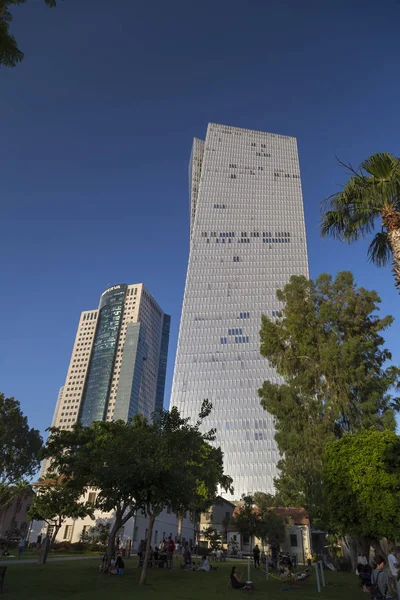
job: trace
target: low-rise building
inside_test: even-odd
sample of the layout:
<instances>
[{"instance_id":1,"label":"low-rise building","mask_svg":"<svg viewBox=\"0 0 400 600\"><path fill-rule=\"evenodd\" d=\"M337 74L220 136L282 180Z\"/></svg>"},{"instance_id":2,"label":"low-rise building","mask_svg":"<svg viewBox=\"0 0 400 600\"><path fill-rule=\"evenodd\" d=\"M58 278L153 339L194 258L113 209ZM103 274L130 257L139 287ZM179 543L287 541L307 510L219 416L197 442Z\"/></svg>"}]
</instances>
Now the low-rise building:
<instances>
[{"instance_id":1,"label":"low-rise building","mask_svg":"<svg viewBox=\"0 0 400 600\"><path fill-rule=\"evenodd\" d=\"M155 520L152 536L151 544L154 548L162 540L171 535L175 539L180 538L183 544L187 541L190 545L194 545L195 533L194 517L188 512L184 516L179 537L178 533L178 518L170 509L166 508ZM99 510L94 512L94 519L87 517L80 519L65 519L56 537L56 542L65 542L76 543L82 541L89 532L92 527L100 523L113 525L114 515L112 511L108 513ZM130 541L132 550L137 552L141 541L146 539L149 519L139 511L136 515L127 521L117 535L123 547ZM34 521L30 529L29 542L35 542L39 534L52 536L52 527L43 521ZM87 491L84 501L96 502L96 490Z\"/></svg>"},{"instance_id":2,"label":"low-rise building","mask_svg":"<svg viewBox=\"0 0 400 600\"><path fill-rule=\"evenodd\" d=\"M24 492L14 497L0 512L0 539L17 539L19 536L24 538L28 534L29 524L27 513L32 503L32 499L34 494L31 487L27 487Z\"/></svg>"},{"instance_id":3,"label":"low-rise building","mask_svg":"<svg viewBox=\"0 0 400 600\"><path fill-rule=\"evenodd\" d=\"M280 507L275 509L278 514L285 518L287 523L285 541L281 544L280 551L295 554L299 563L305 563L307 559L312 554L311 537L311 532L309 519L304 508L283 508ZM240 510L240 506L237 506L233 513L232 519L228 527L227 536L228 547L235 547L242 553L247 554L251 554L253 547L257 544L262 550L269 551L268 545L264 544L262 539L251 536L243 536L236 530L234 519Z\"/></svg>"},{"instance_id":4,"label":"low-rise building","mask_svg":"<svg viewBox=\"0 0 400 600\"><path fill-rule=\"evenodd\" d=\"M235 504L225 499L221 496L218 496L213 505L208 511L200 515L199 526L199 544L204 547L209 547L209 541L204 536L204 531L210 528L210 527L216 530L220 535L222 544L226 546L227 540L227 535L228 527L235 509Z\"/></svg>"}]
</instances>

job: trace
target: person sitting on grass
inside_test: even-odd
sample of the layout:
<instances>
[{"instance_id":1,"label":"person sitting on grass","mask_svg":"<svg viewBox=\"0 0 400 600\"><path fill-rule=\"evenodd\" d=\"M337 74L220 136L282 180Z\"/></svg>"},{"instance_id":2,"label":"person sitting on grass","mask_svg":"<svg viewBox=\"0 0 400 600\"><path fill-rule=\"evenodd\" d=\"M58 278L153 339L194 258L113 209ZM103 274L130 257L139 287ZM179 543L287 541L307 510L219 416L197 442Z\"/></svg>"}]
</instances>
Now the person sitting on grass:
<instances>
[{"instance_id":1,"label":"person sitting on grass","mask_svg":"<svg viewBox=\"0 0 400 600\"><path fill-rule=\"evenodd\" d=\"M120 554L119 554L116 559L114 564L110 570L110 573L114 575L123 575L124 569L124 562Z\"/></svg>"},{"instance_id":2,"label":"person sitting on grass","mask_svg":"<svg viewBox=\"0 0 400 600\"><path fill-rule=\"evenodd\" d=\"M184 560L183 568L189 570L193 569L192 568L192 561L191 554L188 546L185 550L184 557L183 556Z\"/></svg>"},{"instance_id":3,"label":"person sitting on grass","mask_svg":"<svg viewBox=\"0 0 400 600\"><path fill-rule=\"evenodd\" d=\"M210 565L206 556L202 556L202 561L200 565L197 569L197 571L210 571L211 569Z\"/></svg>"},{"instance_id":4,"label":"person sitting on grass","mask_svg":"<svg viewBox=\"0 0 400 600\"><path fill-rule=\"evenodd\" d=\"M241 589L245 587L246 583L241 581L242 576L242 572L239 576L237 573L235 565L234 567L233 565L230 576L230 580L232 588L237 589Z\"/></svg>"}]
</instances>

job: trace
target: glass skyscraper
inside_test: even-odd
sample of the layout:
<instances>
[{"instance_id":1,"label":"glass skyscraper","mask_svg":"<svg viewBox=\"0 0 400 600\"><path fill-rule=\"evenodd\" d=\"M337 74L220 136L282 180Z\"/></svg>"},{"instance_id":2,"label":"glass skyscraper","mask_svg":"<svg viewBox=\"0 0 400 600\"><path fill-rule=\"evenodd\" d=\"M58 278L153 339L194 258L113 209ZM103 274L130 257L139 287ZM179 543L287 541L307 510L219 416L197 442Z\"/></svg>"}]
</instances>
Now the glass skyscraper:
<instances>
[{"instance_id":1,"label":"glass skyscraper","mask_svg":"<svg viewBox=\"0 0 400 600\"><path fill-rule=\"evenodd\" d=\"M98 309L85 311L81 314L66 380L60 391L52 425L69 430L78 419L85 427L97 420L128 420L139 412L150 419L153 412L163 406L170 323L170 317L164 313L143 284L118 284L107 289L101 296Z\"/></svg>"},{"instance_id":2,"label":"glass skyscraper","mask_svg":"<svg viewBox=\"0 0 400 600\"><path fill-rule=\"evenodd\" d=\"M276 298L276 290L286 284L293 273L308 276L307 248L299 165L296 138L215 124L209 124L205 141L194 139L189 171L190 201L190 251L173 382L171 405L179 408L183 416L195 420L203 399L207 398L213 403L213 411L205 426L217 428L217 440L224 452L225 471L233 477L235 490L233 497L239 499L243 493L272 492L278 457L272 417L260 407L258 391L264 380L278 381L277 374L260 354L259 334L262 313L274 319L281 307Z\"/></svg>"}]
</instances>

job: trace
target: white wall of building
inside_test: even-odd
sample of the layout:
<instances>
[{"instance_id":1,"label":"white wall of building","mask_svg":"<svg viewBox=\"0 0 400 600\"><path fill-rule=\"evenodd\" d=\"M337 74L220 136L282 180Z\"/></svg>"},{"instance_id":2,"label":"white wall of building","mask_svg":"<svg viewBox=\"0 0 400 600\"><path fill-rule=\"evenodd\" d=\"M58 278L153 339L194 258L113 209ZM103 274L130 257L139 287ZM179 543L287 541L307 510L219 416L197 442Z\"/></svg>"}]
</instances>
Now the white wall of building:
<instances>
[{"instance_id":1,"label":"white wall of building","mask_svg":"<svg viewBox=\"0 0 400 600\"><path fill-rule=\"evenodd\" d=\"M113 512L107 513L99 511L95 511L94 519L87 517L83 519L67 519L63 524L56 538L56 542L68 541L72 543L76 543L80 541L84 528L88 529L93 526L99 521L113 523ZM133 541L133 551L137 551L141 541L146 538L149 523L148 518L139 513L136 516L127 521L120 536L121 540L124 546L128 539ZM176 515L165 510L155 520L151 542L153 546L158 545L163 537L171 535L175 539L178 533L178 521ZM29 542L35 542L39 533L46 534L48 527L46 523L42 521L34 521L31 526L29 537ZM181 535L181 539L194 542L194 523L189 519L183 519Z\"/></svg>"},{"instance_id":2,"label":"white wall of building","mask_svg":"<svg viewBox=\"0 0 400 600\"><path fill-rule=\"evenodd\" d=\"M297 559L299 563L303 563L303 547L304 549L304 556L305 562L311 554L311 531L309 525L291 525L287 527L285 540L281 546L281 551L297 555ZM239 550L246 553L251 553L255 544L258 544L260 548L264 548L261 540L257 538L253 538L249 540L249 543L245 544L239 532L228 532L227 537L227 541L228 545L235 541L238 545ZM268 549L266 545L264 549Z\"/></svg>"},{"instance_id":3,"label":"white wall of building","mask_svg":"<svg viewBox=\"0 0 400 600\"><path fill-rule=\"evenodd\" d=\"M266 379L279 382L277 374L260 353L259 332L263 313L273 319L281 308L276 298L276 290L283 287L293 274L308 276L306 237L297 145L296 138L210 123L205 142L195 139L190 163L191 230L190 251L170 405L177 406L183 416L195 422L204 397L213 403L213 412L204 424L207 429L216 428L218 442L224 451L224 470L233 477L234 493L229 499L239 499L242 495L262 491L273 493L273 481L279 454L274 437L273 419L260 405L258 390Z\"/></svg>"}]
</instances>

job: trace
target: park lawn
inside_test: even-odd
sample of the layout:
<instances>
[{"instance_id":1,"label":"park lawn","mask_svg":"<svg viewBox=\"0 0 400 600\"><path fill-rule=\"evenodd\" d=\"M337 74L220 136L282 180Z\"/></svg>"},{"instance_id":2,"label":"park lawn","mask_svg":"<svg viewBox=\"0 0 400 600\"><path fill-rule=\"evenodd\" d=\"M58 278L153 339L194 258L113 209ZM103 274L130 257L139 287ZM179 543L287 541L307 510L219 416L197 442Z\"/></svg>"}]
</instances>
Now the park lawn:
<instances>
[{"instance_id":1,"label":"park lawn","mask_svg":"<svg viewBox=\"0 0 400 600\"><path fill-rule=\"evenodd\" d=\"M319 599L361 600L365 596L359 587L357 577L349 573L326 573L327 587L318 595L313 577L300 587L286 591L281 591L282 585L279 581L265 581L265 573L251 571L251 578L255 585L255 591L251 593L244 593L227 587L230 569L233 563L228 562L218 566L218 570L206 573L180 570L177 566L171 570L153 569L149 571L147 583L143 588L138 585L138 581L140 572L135 558L125 561L125 574L121 577L98 574L99 558L50 563L44 566L33 564L9 565L7 572L2 600L69 600L73 598L77 600L119 600L130 598L137 600L159 600L159 598L175 600L230 600L236 597L243 598L249 596L255 599L281 600L288 595L290 599L314 600ZM246 565L238 563L238 570L246 571Z\"/></svg>"}]
</instances>

